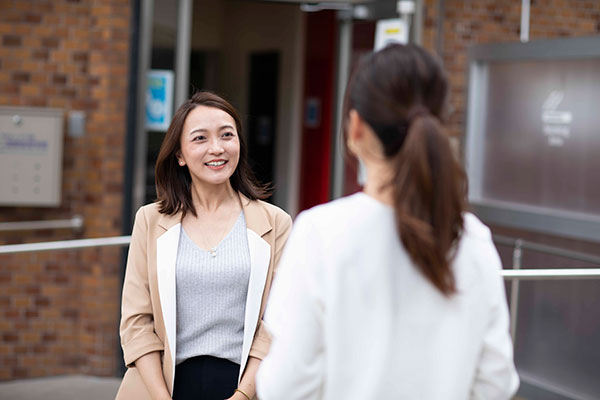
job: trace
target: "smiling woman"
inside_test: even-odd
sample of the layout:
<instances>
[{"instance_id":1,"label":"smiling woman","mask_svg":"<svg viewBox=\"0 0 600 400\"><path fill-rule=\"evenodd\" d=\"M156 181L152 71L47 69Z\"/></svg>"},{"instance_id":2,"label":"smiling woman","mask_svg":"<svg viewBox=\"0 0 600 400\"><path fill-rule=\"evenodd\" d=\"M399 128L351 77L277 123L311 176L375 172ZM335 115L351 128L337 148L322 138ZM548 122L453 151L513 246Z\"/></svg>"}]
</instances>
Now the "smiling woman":
<instances>
[{"instance_id":1,"label":"smiling woman","mask_svg":"<svg viewBox=\"0 0 600 400\"><path fill-rule=\"evenodd\" d=\"M275 268L291 227L291 219L285 212L261 200L268 196L267 187L257 184L248 165L239 114L227 101L212 93L199 92L178 109L163 141L156 165L157 202L141 208L136 215L123 290L121 338L127 371L117 395L118 399L184 399L210 398L248 400L255 396L254 377L260 361L268 351L270 338L262 324L262 318Z\"/></svg>"},{"instance_id":2,"label":"smiling woman","mask_svg":"<svg viewBox=\"0 0 600 400\"><path fill-rule=\"evenodd\" d=\"M234 172L238 164L240 149L239 138L233 117L226 112L216 108L204 106L198 106L189 113L184 125L180 139L180 151L176 154L180 166L187 165L192 181L196 186L219 185L227 182Z\"/></svg>"},{"instance_id":3,"label":"smiling woman","mask_svg":"<svg viewBox=\"0 0 600 400\"><path fill-rule=\"evenodd\" d=\"M229 180L233 189L251 199L259 199L263 200L268 197L268 191L266 187L257 183L247 161L247 147L242 132L241 120L238 113L230 104L220 97L210 92L198 92L178 109L166 134L157 159L156 168L156 184L162 213L171 214L182 211L184 215L190 212L195 213L195 209L192 203L190 188L192 183L192 174L189 168L180 168L181 157L186 136L190 137L192 132L185 129L207 129L201 124L217 123L220 117L225 125L232 124L229 133L236 137L238 146L238 162ZM203 136L206 141L207 131L201 131L189 139ZM213 117L216 121L203 119L203 117ZM193 125L200 122L199 126Z\"/></svg>"}]
</instances>

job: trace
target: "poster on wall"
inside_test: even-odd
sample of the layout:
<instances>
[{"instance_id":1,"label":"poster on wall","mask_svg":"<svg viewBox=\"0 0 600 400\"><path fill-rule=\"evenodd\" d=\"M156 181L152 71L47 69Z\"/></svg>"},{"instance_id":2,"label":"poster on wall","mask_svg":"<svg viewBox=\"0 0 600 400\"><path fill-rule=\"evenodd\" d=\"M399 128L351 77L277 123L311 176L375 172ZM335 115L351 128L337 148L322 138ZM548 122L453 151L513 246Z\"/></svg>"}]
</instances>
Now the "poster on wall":
<instances>
[{"instance_id":1,"label":"poster on wall","mask_svg":"<svg viewBox=\"0 0 600 400\"><path fill-rule=\"evenodd\" d=\"M170 123L172 117L173 99L173 89L174 73L170 70L149 70L147 76L147 83L145 107L146 113L146 129L158 131L166 131Z\"/></svg>"}]
</instances>

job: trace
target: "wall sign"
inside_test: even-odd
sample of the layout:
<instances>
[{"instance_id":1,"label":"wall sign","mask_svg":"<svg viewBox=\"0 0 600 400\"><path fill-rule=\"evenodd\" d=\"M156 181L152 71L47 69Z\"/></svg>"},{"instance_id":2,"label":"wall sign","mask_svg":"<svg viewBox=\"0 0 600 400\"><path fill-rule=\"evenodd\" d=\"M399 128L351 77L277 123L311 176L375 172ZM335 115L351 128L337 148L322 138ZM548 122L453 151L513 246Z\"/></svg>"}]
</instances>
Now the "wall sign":
<instances>
[{"instance_id":1,"label":"wall sign","mask_svg":"<svg viewBox=\"0 0 600 400\"><path fill-rule=\"evenodd\" d=\"M173 105L173 83L174 75L173 71L167 70L150 70L147 75L146 103L145 107L146 111L146 127L148 130L163 131L167 130L171 121Z\"/></svg>"},{"instance_id":2,"label":"wall sign","mask_svg":"<svg viewBox=\"0 0 600 400\"><path fill-rule=\"evenodd\" d=\"M377 51L382 49L388 45L393 43L408 44L408 31L406 23L402 19L396 18L394 19L386 19L377 21L376 29L374 50Z\"/></svg>"}]
</instances>

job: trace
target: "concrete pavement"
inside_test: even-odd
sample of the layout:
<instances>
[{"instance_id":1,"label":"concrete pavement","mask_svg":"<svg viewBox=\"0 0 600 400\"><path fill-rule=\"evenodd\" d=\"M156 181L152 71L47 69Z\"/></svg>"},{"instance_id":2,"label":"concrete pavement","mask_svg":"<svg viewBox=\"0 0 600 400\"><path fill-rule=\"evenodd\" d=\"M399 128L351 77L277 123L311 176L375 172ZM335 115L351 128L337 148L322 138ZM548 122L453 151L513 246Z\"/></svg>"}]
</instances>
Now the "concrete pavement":
<instances>
[{"instance_id":1,"label":"concrete pavement","mask_svg":"<svg viewBox=\"0 0 600 400\"><path fill-rule=\"evenodd\" d=\"M114 400L121 378L112 378L77 375L69 376L61 376L30 379L16 380L4 382L0 382L0 400Z\"/></svg>"}]
</instances>

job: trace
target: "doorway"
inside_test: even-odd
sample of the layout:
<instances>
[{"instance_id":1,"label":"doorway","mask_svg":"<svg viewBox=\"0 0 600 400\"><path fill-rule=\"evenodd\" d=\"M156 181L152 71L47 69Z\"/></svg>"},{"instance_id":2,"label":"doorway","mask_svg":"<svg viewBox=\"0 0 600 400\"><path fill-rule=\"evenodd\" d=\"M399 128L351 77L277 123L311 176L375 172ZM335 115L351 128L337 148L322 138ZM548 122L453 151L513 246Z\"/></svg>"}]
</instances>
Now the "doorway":
<instances>
[{"instance_id":1,"label":"doorway","mask_svg":"<svg viewBox=\"0 0 600 400\"><path fill-rule=\"evenodd\" d=\"M250 56L249 65L250 69L249 78L248 117L248 133L247 137L248 145L248 153L250 165L258 180L263 184L271 184L274 180L274 162L275 158L278 94L279 62L280 56L278 52L252 52Z\"/></svg>"}]
</instances>

